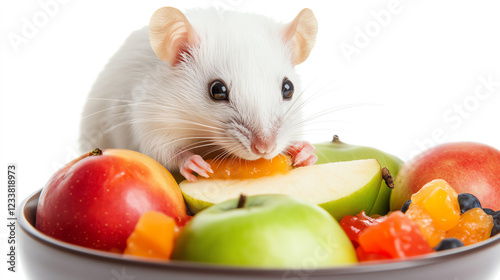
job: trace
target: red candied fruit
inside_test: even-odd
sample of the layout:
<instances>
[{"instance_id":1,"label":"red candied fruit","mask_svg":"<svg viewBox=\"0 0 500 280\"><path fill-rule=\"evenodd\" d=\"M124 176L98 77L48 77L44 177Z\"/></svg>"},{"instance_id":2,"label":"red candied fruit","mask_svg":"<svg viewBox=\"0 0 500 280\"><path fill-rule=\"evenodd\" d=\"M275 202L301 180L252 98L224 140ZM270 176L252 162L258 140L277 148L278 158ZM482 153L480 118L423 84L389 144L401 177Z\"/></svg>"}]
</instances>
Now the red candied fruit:
<instances>
[{"instance_id":1,"label":"red candied fruit","mask_svg":"<svg viewBox=\"0 0 500 280\"><path fill-rule=\"evenodd\" d=\"M355 248L359 246L359 236L366 228L379 223L383 221L387 216L383 216L376 218L370 217L363 211L354 216L350 215L344 216L340 221L340 225L343 229L346 234L353 244Z\"/></svg>"},{"instance_id":2,"label":"red candied fruit","mask_svg":"<svg viewBox=\"0 0 500 280\"><path fill-rule=\"evenodd\" d=\"M378 224L366 228L359 236L359 244L364 253L371 254L385 255L393 259L415 256L434 252L422 234L417 224L408 217L404 215L401 211L394 211L385 220Z\"/></svg>"},{"instance_id":3,"label":"red candied fruit","mask_svg":"<svg viewBox=\"0 0 500 280\"><path fill-rule=\"evenodd\" d=\"M356 253L359 261L362 262L371 261L375 261L391 259L391 258L388 254L382 253L369 253L365 251L364 250L361 246L358 246L356 249Z\"/></svg>"}]
</instances>

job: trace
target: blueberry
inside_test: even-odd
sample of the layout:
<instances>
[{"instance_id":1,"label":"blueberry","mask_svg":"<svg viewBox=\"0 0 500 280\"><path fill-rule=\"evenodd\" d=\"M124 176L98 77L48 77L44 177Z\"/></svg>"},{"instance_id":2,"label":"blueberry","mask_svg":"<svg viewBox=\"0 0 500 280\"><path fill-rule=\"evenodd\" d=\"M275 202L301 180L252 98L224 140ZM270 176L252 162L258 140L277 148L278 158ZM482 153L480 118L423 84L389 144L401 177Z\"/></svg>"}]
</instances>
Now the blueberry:
<instances>
[{"instance_id":1,"label":"blueberry","mask_svg":"<svg viewBox=\"0 0 500 280\"><path fill-rule=\"evenodd\" d=\"M411 200L409 200L405 202L401 209L401 210L404 214L408 209L411 203Z\"/></svg>"},{"instance_id":2,"label":"blueberry","mask_svg":"<svg viewBox=\"0 0 500 280\"><path fill-rule=\"evenodd\" d=\"M490 215L493 217L494 225L492 229L490 237L492 237L500 232L500 211L497 211Z\"/></svg>"},{"instance_id":3,"label":"blueberry","mask_svg":"<svg viewBox=\"0 0 500 280\"><path fill-rule=\"evenodd\" d=\"M494 213L495 213L495 211L489 208L483 208L483 210L486 214L491 215Z\"/></svg>"},{"instance_id":4,"label":"blueberry","mask_svg":"<svg viewBox=\"0 0 500 280\"><path fill-rule=\"evenodd\" d=\"M490 214L497 223L500 223L500 210L495 212L491 214Z\"/></svg>"},{"instance_id":5,"label":"blueberry","mask_svg":"<svg viewBox=\"0 0 500 280\"><path fill-rule=\"evenodd\" d=\"M474 195L467 193L462 193L458 195L458 201L460 206L461 214L462 214L469 210L477 207L481 208L481 205L479 201Z\"/></svg>"},{"instance_id":6,"label":"blueberry","mask_svg":"<svg viewBox=\"0 0 500 280\"><path fill-rule=\"evenodd\" d=\"M492 229L490 237L492 237L499 233L500 233L500 224L496 223L495 223Z\"/></svg>"},{"instance_id":7,"label":"blueberry","mask_svg":"<svg viewBox=\"0 0 500 280\"><path fill-rule=\"evenodd\" d=\"M464 246L463 242L460 240L456 238L447 238L445 239L444 239L434 248L436 251L440 251L450 249L456 248Z\"/></svg>"}]
</instances>

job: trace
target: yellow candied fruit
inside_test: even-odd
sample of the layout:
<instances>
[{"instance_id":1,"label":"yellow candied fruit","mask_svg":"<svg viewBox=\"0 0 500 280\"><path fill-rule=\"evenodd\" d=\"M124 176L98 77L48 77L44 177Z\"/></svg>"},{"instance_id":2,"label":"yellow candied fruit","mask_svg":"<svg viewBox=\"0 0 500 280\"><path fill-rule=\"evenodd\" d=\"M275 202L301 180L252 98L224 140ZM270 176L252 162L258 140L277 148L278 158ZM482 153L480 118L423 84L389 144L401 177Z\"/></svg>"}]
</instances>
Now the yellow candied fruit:
<instances>
[{"instance_id":1,"label":"yellow candied fruit","mask_svg":"<svg viewBox=\"0 0 500 280\"><path fill-rule=\"evenodd\" d=\"M446 238L453 237L459 239L466 245L472 244L488 239L490 236L494 223L492 216L487 214L480 208L474 208L467 211L462 215L458 224L453 228L446 233Z\"/></svg>"},{"instance_id":2,"label":"yellow candied fruit","mask_svg":"<svg viewBox=\"0 0 500 280\"><path fill-rule=\"evenodd\" d=\"M143 214L140 218L133 232L127 240L127 246L124 252L126 254L136 256L163 259L169 259L173 249L175 236L176 236L176 225L174 219L162 213L151 211Z\"/></svg>"},{"instance_id":3,"label":"yellow candied fruit","mask_svg":"<svg viewBox=\"0 0 500 280\"><path fill-rule=\"evenodd\" d=\"M285 173L292 169L291 162L291 157L283 155L279 155L269 160L263 158L253 161L240 159L230 158L219 160L207 160L214 172L211 174L209 173L210 178L217 179L245 179L254 178L278 174L281 173Z\"/></svg>"},{"instance_id":4,"label":"yellow candied fruit","mask_svg":"<svg viewBox=\"0 0 500 280\"><path fill-rule=\"evenodd\" d=\"M429 214L422 206L418 205L412 203L408 209L405 213L406 217L407 216L415 222L418 226L422 234L425 238L431 247L437 246L445 237L445 231L436 227L433 220Z\"/></svg>"},{"instance_id":5,"label":"yellow candied fruit","mask_svg":"<svg viewBox=\"0 0 500 280\"><path fill-rule=\"evenodd\" d=\"M412 195L411 200L413 204L422 206L431 217L434 223L437 228L445 231L449 230L457 225L460 218L460 208L458 200L458 195L454 189L444 180L440 179L436 179L426 184L416 193Z\"/></svg>"}]
</instances>

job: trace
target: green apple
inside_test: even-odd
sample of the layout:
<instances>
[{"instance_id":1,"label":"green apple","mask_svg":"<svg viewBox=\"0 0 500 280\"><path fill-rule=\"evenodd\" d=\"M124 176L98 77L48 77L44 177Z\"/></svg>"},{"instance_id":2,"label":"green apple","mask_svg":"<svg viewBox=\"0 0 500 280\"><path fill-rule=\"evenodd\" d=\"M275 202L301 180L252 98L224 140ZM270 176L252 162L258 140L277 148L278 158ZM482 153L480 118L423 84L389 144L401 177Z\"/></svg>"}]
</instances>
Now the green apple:
<instances>
[{"instance_id":1,"label":"green apple","mask_svg":"<svg viewBox=\"0 0 500 280\"><path fill-rule=\"evenodd\" d=\"M251 179L240 179L228 180L199 178L196 182L183 181L179 184L185 200L191 212L196 213L214 204L238 197L242 194L248 195L273 194L286 194L298 197L306 201L320 206L327 210L338 221L346 215L354 215L362 211L368 212L372 208L379 191L382 178L380 163L375 159L331 163L295 168L285 174L280 174Z\"/></svg>"},{"instance_id":2,"label":"green apple","mask_svg":"<svg viewBox=\"0 0 500 280\"><path fill-rule=\"evenodd\" d=\"M357 259L353 246L340 226L325 210L318 206L287 195L260 195L247 197L246 200L238 199L229 200L210 207L199 213L187 224L178 237L172 256L173 260L193 261L229 265L253 267L278 268L311 268L326 267L356 263Z\"/></svg>"},{"instance_id":3,"label":"green apple","mask_svg":"<svg viewBox=\"0 0 500 280\"><path fill-rule=\"evenodd\" d=\"M332 141L323 143L315 144L316 149L315 153L318 158L317 164L332 162L347 161L363 159L377 159L380 163L382 167L386 167L390 172L393 177L396 177L403 162L402 160L395 156L371 147L351 145L340 141L337 135L335 135ZM377 198L372 208L365 212L369 215L379 214L380 215L385 215L389 210L391 190L384 181L382 183Z\"/></svg>"}]
</instances>

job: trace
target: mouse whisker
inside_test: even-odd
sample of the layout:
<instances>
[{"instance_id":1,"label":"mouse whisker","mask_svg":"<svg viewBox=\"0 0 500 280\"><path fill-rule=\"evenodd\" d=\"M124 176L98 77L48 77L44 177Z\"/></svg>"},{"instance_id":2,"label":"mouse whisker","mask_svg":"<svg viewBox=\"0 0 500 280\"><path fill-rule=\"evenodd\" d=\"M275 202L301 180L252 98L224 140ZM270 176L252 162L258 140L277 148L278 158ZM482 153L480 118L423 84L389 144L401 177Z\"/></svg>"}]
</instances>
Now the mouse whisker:
<instances>
[{"instance_id":1,"label":"mouse whisker","mask_svg":"<svg viewBox=\"0 0 500 280\"><path fill-rule=\"evenodd\" d=\"M202 141L197 141L193 143L185 145L183 147L184 150L190 150L201 147L213 145L213 141L211 140L200 140ZM162 146L166 146L169 145L169 146L175 143L184 141L189 140L189 137L185 137L185 138L174 139L174 140L162 143Z\"/></svg>"},{"instance_id":2,"label":"mouse whisker","mask_svg":"<svg viewBox=\"0 0 500 280\"><path fill-rule=\"evenodd\" d=\"M332 80L332 81L326 84L322 87L314 91L311 95L311 96L306 99L303 103L307 103L309 102L308 100L312 98L315 99L316 99L320 92L324 90L328 90L326 91L329 92L336 89L330 89L326 88L334 84L338 80ZM305 94L308 94L314 88L311 88L311 86L316 79L317 77L307 85L302 91L299 95L299 96L295 101L301 100L301 98L300 97ZM291 107L294 105L293 103Z\"/></svg>"},{"instance_id":3,"label":"mouse whisker","mask_svg":"<svg viewBox=\"0 0 500 280\"><path fill-rule=\"evenodd\" d=\"M93 97L89 97L88 100L105 101L122 102L132 103L136 103L136 101L128 99L115 99L109 98Z\"/></svg>"},{"instance_id":4,"label":"mouse whisker","mask_svg":"<svg viewBox=\"0 0 500 280\"><path fill-rule=\"evenodd\" d=\"M324 137L331 137L332 135L331 128L326 128L322 129L319 128L315 129L309 129L305 130L302 132L298 132L293 134L294 137L309 137L312 135L316 135ZM348 133L348 131L343 129L335 129L335 133Z\"/></svg>"},{"instance_id":5,"label":"mouse whisker","mask_svg":"<svg viewBox=\"0 0 500 280\"><path fill-rule=\"evenodd\" d=\"M304 107L308 104L313 102L321 97L325 94L340 89L341 87L334 88L332 89L328 87L334 84L338 80L333 80L318 90L314 92L308 97L304 100L302 100L302 96L309 92L311 83L307 85L304 89L294 101L287 110L284 114L282 119L278 126L278 130L281 128L285 120L294 116L298 113L301 112Z\"/></svg>"},{"instance_id":6,"label":"mouse whisker","mask_svg":"<svg viewBox=\"0 0 500 280\"><path fill-rule=\"evenodd\" d=\"M351 123L350 121L334 119L320 119L322 116L331 114L337 111L364 105L374 105L370 103L359 103L357 104L352 104L341 106L320 111L313 115L309 116L302 120L296 123L291 126L292 136L293 139L302 139L307 137L311 137L311 135L317 135L322 137L326 136L331 137L331 125L323 129L319 128L310 128L310 126L325 123L331 124L332 122L339 123L347 124ZM336 129L335 133L342 132L347 132L341 129Z\"/></svg>"},{"instance_id":7,"label":"mouse whisker","mask_svg":"<svg viewBox=\"0 0 500 280\"><path fill-rule=\"evenodd\" d=\"M182 123L191 124L203 127L202 128L184 127L180 128L182 129L190 129L203 131L207 131L215 134L219 134L223 135L223 129L217 127L204 124L198 123L191 121L179 120L175 122L178 123ZM145 117L142 119L138 119L123 121L109 128L109 130L114 129L121 126L134 124L137 123L152 123L154 122L167 123L167 120L164 118ZM204 129L204 128L208 128L209 129Z\"/></svg>"},{"instance_id":8,"label":"mouse whisker","mask_svg":"<svg viewBox=\"0 0 500 280\"><path fill-rule=\"evenodd\" d=\"M212 160L211 165L217 168L222 164L222 161L230 156L231 152L221 147L219 147L215 149L212 149L211 153L212 153L218 150L223 150L223 152L219 154L215 157Z\"/></svg>"},{"instance_id":9,"label":"mouse whisker","mask_svg":"<svg viewBox=\"0 0 500 280\"><path fill-rule=\"evenodd\" d=\"M145 115L151 113L150 110L145 110L148 108L153 109L157 109L164 112L170 112L175 111L183 115L185 114L185 108L183 108L172 106L169 104L176 104L171 102L160 105L158 103L150 102L137 102L129 100L110 99L102 98L91 98L89 99L100 100L114 101L128 103L130 104L123 104L110 107L100 110L88 115L83 117L83 119L91 117L100 113L113 110L117 110L123 108L132 107L132 105L137 113L142 111ZM216 122L218 125L223 123L213 119L203 118L210 122ZM116 114L121 114L126 115L130 114L128 112L119 112ZM191 122L191 124L200 124L195 122ZM215 127L211 127L214 129L220 129ZM164 105L168 103L169 105ZM143 110L139 110L142 108Z\"/></svg>"},{"instance_id":10,"label":"mouse whisker","mask_svg":"<svg viewBox=\"0 0 500 280\"><path fill-rule=\"evenodd\" d=\"M201 148L213 146L216 149L213 151L219 150L223 150L223 148L221 147L214 146L214 144L212 141L207 140L205 141L199 141L185 146L180 150L171 156L170 159L166 160L166 164L170 163L173 160L181 154L186 151ZM163 143L162 146L167 145L169 145L173 142L168 142L170 143Z\"/></svg>"},{"instance_id":11,"label":"mouse whisker","mask_svg":"<svg viewBox=\"0 0 500 280\"><path fill-rule=\"evenodd\" d=\"M239 149L242 149L238 146L234 146L230 140L229 140L225 142L227 143L220 143L222 144L226 144L231 148L225 148L223 153L220 154L213 159L215 159L219 158L220 159L224 159L228 158L235 152Z\"/></svg>"},{"instance_id":12,"label":"mouse whisker","mask_svg":"<svg viewBox=\"0 0 500 280\"><path fill-rule=\"evenodd\" d=\"M165 165L169 164L172 160L174 160L181 154L187 151L208 146L212 146L214 144L210 141L206 141L204 142L209 144L201 144L202 142L201 141L191 145L187 145L180 149L172 155L166 155L163 153L158 153L162 159L160 162L165 162L164 166ZM158 152L159 151L166 150L169 150L161 147L157 147ZM163 146L168 147L168 146L171 142L167 143L162 143L161 146ZM167 156L170 158L167 160L162 158L165 157Z\"/></svg>"},{"instance_id":13,"label":"mouse whisker","mask_svg":"<svg viewBox=\"0 0 500 280\"><path fill-rule=\"evenodd\" d=\"M223 128L210 125L187 120L176 120L176 123L180 123L179 122L187 124L191 124L195 125L212 129L221 131L225 131L225 129Z\"/></svg>"},{"instance_id":14,"label":"mouse whisker","mask_svg":"<svg viewBox=\"0 0 500 280\"><path fill-rule=\"evenodd\" d=\"M123 105L118 105L109 107L92 113L82 117L82 119L85 119L104 112L112 110L116 110L122 108L130 107L137 104L121 104ZM129 112L120 112L118 113L124 114L126 113L127 115L131 114ZM152 105L156 105L157 106L156 104L142 104L142 106Z\"/></svg>"},{"instance_id":15,"label":"mouse whisker","mask_svg":"<svg viewBox=\"0 0 500 280\"><path fill-rule=\"evenodd\" d=\"M232 149L226 150L225 151L219 154L215 157L214 156L213 162L218 165L215 166L219 167L223 160L229 158L231 155L235 150L233 147Z\"/></svg>"},{"instance_id":16,"label":"mouse whisker","mask_svg":"<svg viewBox=\"0 0 500 280\"><path fill-rule=\"evenodd\" d=\"M320 117L339 111L356 107L361 106L371 105L375 105L375 103L357 103L353 104L347 104L334 107L330 108L317 112L314 114L307 117L295 124L293 125L296 126L305 126L303 125L308 124L313 120L315 120Z\"/></svg>"},{"instance_id":17,"label":"mouse whisker","mask_svg":"<svg viewBox=\"0 0 500 280\"><path fill-rule=\"evenodd\" d=\"M211 146L214 148L211 148L216 150L220 149L224 149L218 145L223 144L229 143L230 142L226 139L222 139L224 140L217 140L217 142L212 141L210 140L200 141L184 146L183 149L188 150L192 150L205 147L209 147ZM200 155L203 157L207 155L206 151L203 155ZM209 144L204 144L207 143Z\"/></svg>"},{"instance_id":18,"label":"mouse whisker","mask_svg":"<svg viewBox=\"0 0 500 280\"><path fill-rule=\"evenodd\" d=\"M202 156L204 158L208 155L215 152L219 150L224 151L225 151L223 147L219 145L216 145L214 144L212 148L206 150L206 151L199 155ZM223 141L222 142L223 143L227 143ZM218 144L222 143L220 142L218 143Z\"/></svg>"},{"instance_id":19,"label":"mouse whisker","mask_svg":"<svg viewBox=\"0 0 500 280\"><path fill-rule=\"evenodd\" d=\"M293 109L287 117L291 117L302 110L306 105L311 103L315 101L324 96L324 95L340 89L344 87L339 87L331 89L327 89L326 87L332 84L333 84L333 82L313 93L305 100L300 103L294 108ZM294 103L292 106L295 105Z\"/></svg>"},{"instance_id":20,"label":"mouse whisker","mask_svg":"<svg viewBox=\"0 0 500 280\"><path fill-rule=\"evenodd\" d=\"M197 132L207 132L215 134L215 136L209 136L212 137L225 138L225 133L219 131L215 131L208 129L203 128L185 127L175 127L167 126L165 127L161 127L151 131L152 132L166 131L177 130L184 130L193 131L192 135L197 135L196 131ZM202 138L206 136L200 136Z\"/></svg>"}]
</instances>

